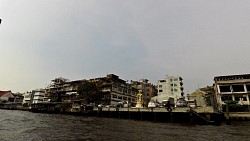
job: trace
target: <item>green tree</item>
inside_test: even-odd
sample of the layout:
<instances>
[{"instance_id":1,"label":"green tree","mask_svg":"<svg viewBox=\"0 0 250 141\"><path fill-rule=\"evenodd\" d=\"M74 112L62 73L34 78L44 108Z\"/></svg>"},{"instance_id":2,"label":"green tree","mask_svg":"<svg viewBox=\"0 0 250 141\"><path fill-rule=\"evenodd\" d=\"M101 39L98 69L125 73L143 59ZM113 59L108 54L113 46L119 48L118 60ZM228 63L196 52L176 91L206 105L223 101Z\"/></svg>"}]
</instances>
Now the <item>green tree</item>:
<instances>
[{"instance_id":1,"label":"green tree","mask_svg":"<svg viewBox=\"0 0 250 141\"><path fill-rule=\"evenodd\" d=\"M93 103L98 102L102 100L102 96L103 97L101 92L96 84L96 83L86 81L86 82L83 83L78 86L78 90L77 91L79 95L78 98L81 99L85 99L87 103Z\"/></svg>"},{"instance_id":2,"label":"green tree","mask_svg":"<svg viewBox=\"0 0 250 141\"><path fill-rule=\"evenodd\" d=\"M238 101L228 100L224 102L228 105L228 107L230 112L243 112L244 111L244 107L243 106L238 104ZM224 109L226 109L226 105L224 105Z\"/></svg>"},{"instance_id":3,"label":"green tree","mask_svg":"<svg viewBox=\"0 0 250 141\"><path fill-rule=\"evenodd\" d=\"M205 96L204 94L204 99L206 103L207 106L212 106L212 101L213 97L215 94L214 87L212 86L208 86L204 88L201 88L202 91L206 92Z\"/></svg>"}]
</instances>

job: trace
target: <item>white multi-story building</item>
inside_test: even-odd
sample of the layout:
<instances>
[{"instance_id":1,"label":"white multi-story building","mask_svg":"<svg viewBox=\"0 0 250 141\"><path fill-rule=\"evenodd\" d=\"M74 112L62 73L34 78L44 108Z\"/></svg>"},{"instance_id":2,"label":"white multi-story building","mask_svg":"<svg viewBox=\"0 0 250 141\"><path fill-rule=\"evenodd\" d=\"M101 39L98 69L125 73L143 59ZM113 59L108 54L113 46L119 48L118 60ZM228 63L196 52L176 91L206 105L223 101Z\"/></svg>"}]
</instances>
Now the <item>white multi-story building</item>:
<instances>
[{"instance_id":1,"label":"white multi-story building","mask_svg":"<svg viewBox=\"0 0 250 141\"><path fill-rule=\"evenodd\" d=\"M160 102L164 101L162 100L167 100L171 97L172 99L173 97L176 103L177 99L182 98L184 94L183 90L184 90L183 84L182 79L183 81L182 77L176 76L167 76L166 78L162 80L158 80L157 85L158 95L151 100L154 100Z\"/></svg>"},{"instance_id":2,"label":"white multi-story building","mask_svg":"<svg viewBox=\"0 0 250 141\"><path fill-rule=\"evenodd\" d=\"M28 105L32 103L29 102L31 101L32 93L33 92L25 92L23 95L23 103L21 104L26 104L27 102Z\"/></svg>"},{"instance_id":3,"label":"white multi-story building","mask_svg":"<svg viewBox=\"0 0 250 141\"><path fill-rule=\"evenodd\" d=\"M31 103L34 103L32 104L36 103L40 103L44 102L45 94L45 89L35 89L37 90L33 90L32 93L32 99L31 97L32 101Z\"/></svg>"}]
</instances>

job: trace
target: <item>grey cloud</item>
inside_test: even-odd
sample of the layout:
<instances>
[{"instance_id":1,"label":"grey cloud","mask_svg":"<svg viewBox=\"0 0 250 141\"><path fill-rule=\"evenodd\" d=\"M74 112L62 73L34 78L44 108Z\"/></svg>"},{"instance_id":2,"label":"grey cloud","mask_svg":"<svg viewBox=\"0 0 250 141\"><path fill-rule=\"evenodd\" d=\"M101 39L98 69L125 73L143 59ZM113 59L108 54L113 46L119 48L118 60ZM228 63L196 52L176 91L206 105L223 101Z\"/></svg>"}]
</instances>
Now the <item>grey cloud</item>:
<instances>
[{"instance_id":1,"label":"grey cloud","mask_svg":"<svg viewBox=\"0 0 250 141\"><path fill-rule=\"evenodd\" d=\"M83 1L77 0L73 1L55 0L35 1L29 0L19 1L0 1L0 16L4 21L0 26L0 49L3 54L0 57L1 68L0 73L0 84L4 88L16 91L23 91L33 88L42 87L52 79L59 76L66 77L70 79L79 79L103 76L107 73L115 73L124 79L133 79L148 78L153 83L167 75L181 75L184 79L185 91L190 92L200 86L212 85L214 76L220 75L244 73L248 73L249 67L246 63L250 58L248 56L250 42L249 41L249 30L250 18L249 1L202 1L196 0L184 1L175 1L163 0L155 1L151 0L127 1L112 0L102 1L89 0ZM19 83L25 78L28 84Z\"/></svg>"}]
</instances>

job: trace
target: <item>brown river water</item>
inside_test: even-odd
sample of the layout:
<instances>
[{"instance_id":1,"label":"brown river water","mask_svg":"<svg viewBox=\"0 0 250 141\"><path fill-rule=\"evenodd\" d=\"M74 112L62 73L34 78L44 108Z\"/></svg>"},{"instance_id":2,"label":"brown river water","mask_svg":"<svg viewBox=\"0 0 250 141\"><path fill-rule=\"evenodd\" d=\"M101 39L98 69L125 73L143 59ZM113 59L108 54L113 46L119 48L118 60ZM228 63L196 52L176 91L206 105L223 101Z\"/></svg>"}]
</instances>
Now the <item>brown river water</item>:
<instances>
[{"instance_id":1,"label":"brown river water","mask_svg":"<svg viewBox=\"0 0 250 141\"><path fill-rule=\"evenodd\" d=\"M223 140L228 141L250 141L250 121L234 122L229 125L223 124L219 126L207 125L195 125L172 123L159 123L144 121L127 120L107 118L89 117L69 115L52 114L34 113L26 111L10 110L0 110L0 141L86 141L151 141L219 141Z\"/></svg>"}]
</instances>

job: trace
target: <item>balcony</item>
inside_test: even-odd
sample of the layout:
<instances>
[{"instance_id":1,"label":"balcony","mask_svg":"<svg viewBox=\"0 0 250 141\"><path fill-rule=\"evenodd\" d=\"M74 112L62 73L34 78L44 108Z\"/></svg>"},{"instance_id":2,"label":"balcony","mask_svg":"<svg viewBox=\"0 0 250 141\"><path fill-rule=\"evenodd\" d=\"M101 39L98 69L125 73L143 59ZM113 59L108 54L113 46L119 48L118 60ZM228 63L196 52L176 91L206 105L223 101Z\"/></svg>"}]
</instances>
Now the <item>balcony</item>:
<instances>
[{"instance_id":1,"label":"balcony","mask_svg":"<svg viewBox=\"0 0 250 141\"><path fill-rule=\"evenodd\" d=\"M180 82L180 86L183 86L183 82Z\"/></svg>"}]
</instances>

